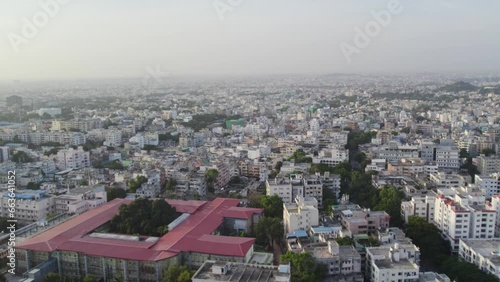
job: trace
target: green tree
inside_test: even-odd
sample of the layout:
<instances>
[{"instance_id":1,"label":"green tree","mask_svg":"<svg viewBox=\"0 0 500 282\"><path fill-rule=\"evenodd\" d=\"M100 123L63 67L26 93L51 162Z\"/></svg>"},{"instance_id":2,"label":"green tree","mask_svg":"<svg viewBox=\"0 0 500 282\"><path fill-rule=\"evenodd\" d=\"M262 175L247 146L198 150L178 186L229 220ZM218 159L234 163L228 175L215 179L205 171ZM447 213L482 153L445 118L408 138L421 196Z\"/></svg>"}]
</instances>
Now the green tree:
<instances>
[{"instance_id":1,"label":"green tree","mask_svg":"<svg viewBox=\"0 0 500 282\"><path fill-rule=\"evenodd\" d=\"M188 269L184 269L179 276L177 280L177 282L190 282L191 280L192 274Z\"/></svg>"},{"instance_id":2,"label":"green tree","mask_svg":"<svg viewBox=\"0 0 500 282\"><path fill-rule=\"evenodd\" d=\"M259 243L263 244L264 242L272 248L275 242L281 244L282 239L284 234L284 227L282 223L280 218L274 218L265 216L260 218L255 227L255 234L257 239Z\"/></svg>"},{"instance_id":3,"label":"green tree","mask_svg":"<svg viewBox=\"0 0 500 282\"><path fill-rule=\"evenodd\" d=\"M95 282L97 281L95 277L92 275L88 274L84 277L83 282Z\"/></svg>"},{"instance_id":4,"label":"green tree","mask_svg":"<svg viewBox=\"0 0 500 282\"><path fill-rule=\"evenodd\" d=\"M20 163L28 163L33 161L33 160L26 152L22 151L17 151L17 152L13 154L11 159L13 162Z\"/></svg>"},{"instance_id":5,"label":"green tree","mask_svg":"<svg viewBox=\"0 0 500 282\"><path fill-rule=\"evenodd\" d=\"M341 246L350 246L354 245L354 240L350 237L338 237L336 240L337 243Z\"/></svg>"},{"instance_id":6,"label":"green tree","mask_svg":"<svg viewBox=\"0 0 500 282\"><path fill-rule=\"evenodd\" d=\"M38 183L32 182L30 182L28 183L26 188L32 190L36 190L40 189L40 184Z\"/></svg>"},{"instance_id":7,"label":"green tree","mask_svg":"<svg viewBox=\"0 0 500 282\"><path fill-rule=\"evenodd\" d=\"M301 149L297 149L289 159L290 160L295 160L295 163L312 163L312 158L307 156L307 154Z\"/></svg>"},{"instance_id":8,"label":"green tree","mask_svg":"<svg viewBox=\"0 0 500 282\"><path fill-rule=\"evenodd\" d=\"M283 200L277 195L274 195L270 196L262 196L260 199L260 205L264 210L264 214L269 217L273 217L281 219L283 218Z\"/></svg>"},{"instance_id":9,"label":"green tree","mask_svg":"<svg viewBox=\"0 0 500 282\"><path fill-rule=\"evenodd\" d=\"M41 280L44 282L60 282L61 280L61 276L59 274L55 273L50 273Z\"/></svg>"},{"instance_id":10,"label":"green tree","mask_svg":"<svg viewBox=\"0 0 500 282\"><path fill-rule=\"evenodd\" d=\"M107 190L107 201L112 201L113 199L120 198L125 198L127 194L127 193L124 189L120 188L111 188Z\"/></svg>"},{"instance_id":11,"label":"green tree","mask_svg":"<svg viewBox=\"0 0 500 282\"><path fill-rule=\"evenodd\" d=\"M138 188L141 187L142 184L147 182L148 181L147 177L140 175L135 178L137 179L130 179L128 183L130 192L133 193L135 193Z\"/></svg>"},{"instance_id":12,"label":"green tree","mask_svg":"<svg viewBox=\"0 0 500 282\"><path fill-rule=\"evenodd\" d=\"M205 172L205 179L207 183L207 188L208 192L213 193L215 192L215 183L219 174L217 169L207 169Z\"/></svg>"},{"instance_id":13,"label":"green tree","mask_svg":"<svg viewBox=\"0 0 500 282\"><path fill-rule=\"evenodd\" d=\"M495 154L495 151L493 149L489 148L485 148L481 150L481 154L485 154L483 155L488 156Z\"/></svg>"},{"instance_id":14,"label":"green tree","mask_svg":"<svg viewBox=\"0 0 500 282\"><path fill-rule=\"evenodd\" d=\"M177 184L176 180L172 178L170 178L165 185L165 190L172 191L174 191Z\"/></svg>"},{"instance_id":15,"label":"green tree","mask_svg":"<svg viewBox=\"0 0 500 282\"><path fill-rule=\"evenodd\" d=\"M152 200L140 198L127 205L122 205L119 209L119 213L112 218L109 225L110 232L114 233L136 235L144 235L160 237L168 232L167 226L179 216L175 209L163 199Z\"/></svg>"},{"instance_id":16,"label":"green tree","mask_svg":"<svg viewBox=\"0 0 500 282\"><path fill-rule=\"evenodd\" d=\"M465 148L461 148L459 153L459 157L462 158L467 158L469 155L466 149Z\"/></svg>"},{"instance_id":17,"label":"green tree","mask_svg":"<svg viewBox=\"0 0 500 282\"><path fill-rule=\"evenodd\" d=\"M168 267L164 277L163 282L186 282L190 281L191 277L191 273L187 267L185 266L181 266L177 264L173 264Z\"/></svg>"},{"instance_id":18,"label":"green tree","mask_svg":"<svg viewBox=\"0 0 500 282\"><path fill-rule=\"evenodd\" d=\"M401 207L401 202L404 197L404 192L400 192L396 187L392 186L386 186L381 189L378 194L378 203L372 208L375 210L382 211L386 211L390 216L390 222L391 226L400 226L402 223L400 205Z\"/></svg>"},{"instance_id":19,"label":"green tree","mask_svg":"<svg viewBox=\"0 0 500 282\"><path fill-rule=\"evenodd\" d=\"M411 129L410 127L406 127L402 129L401 132L408 134L410 133Z\"/></svg>"},{"instance_id":20,"label":"green tree","mask_svg":"<svg viewBox=\"0 0 500 282\"><path fill-rule=\"evenodd\" d=\"M280 259L281 263L285 263L289 262L291 265L291 269L292 281L311 282L321 281L325 277L327 273L327 267L321 264L317 264L313 257L308 253L296 253L288 250L285 254L281 255Z\"/></svg>"},{"instance_id":21,"label":"green tree","mask_svg":"<svg viewBox=\"0 0 500 282\"><path fill-rule=\"evenodd\" d=\"M58 149L57 148L53 148L49 150L44 153L45 156L56 155L58 153Z\"/></svg>"}]
</instances>

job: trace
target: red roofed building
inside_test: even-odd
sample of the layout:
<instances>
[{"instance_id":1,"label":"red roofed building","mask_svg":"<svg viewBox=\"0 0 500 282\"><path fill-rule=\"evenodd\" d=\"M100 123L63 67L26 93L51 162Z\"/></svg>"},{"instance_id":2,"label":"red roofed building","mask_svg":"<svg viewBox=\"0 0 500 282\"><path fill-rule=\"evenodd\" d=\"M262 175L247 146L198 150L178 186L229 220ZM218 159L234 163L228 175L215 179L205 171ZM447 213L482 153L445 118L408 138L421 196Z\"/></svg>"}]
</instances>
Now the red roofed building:
<instances>
[{"instance_id":1,"label":"red roofed building","mask_svg":"<svg viewBox=\"0 0 500 282\"><path fill-rule=\"evenodd\" d=\"M129 199L116 199L102 206L74 218L18 244L16 251L18 273L24 273L51 259L56 259L59 273L70 278L82 279L85 275L90 274L108 281L120 276L126 281L160 281L170 264L186 264L192 267L199 267L207 260L217 260L247 263L252 258L254 238L220 236L221 233L238 232L251 230L263 211L262 209L245 208L237 207L240 200L218 198L211 202L167 200L182 215L168 226L172 229L161 238L100 233L100 228L106 225L117 212L121 205L132 203Z\"/></svg>"}]
</instances>

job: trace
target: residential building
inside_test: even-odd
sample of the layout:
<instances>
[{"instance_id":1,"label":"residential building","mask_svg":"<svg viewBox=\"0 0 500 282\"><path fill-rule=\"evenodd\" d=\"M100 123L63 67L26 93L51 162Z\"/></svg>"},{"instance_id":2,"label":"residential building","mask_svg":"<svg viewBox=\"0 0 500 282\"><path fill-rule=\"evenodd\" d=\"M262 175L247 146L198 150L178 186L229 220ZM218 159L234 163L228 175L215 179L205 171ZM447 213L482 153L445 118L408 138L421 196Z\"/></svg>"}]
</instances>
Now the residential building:
<instances>
[{"instance_id":1,"label":"residential building","mask_svg":"<svg viewBox=\"0 0 500 282\"><path fill-rule=\"evenodd\" d=\"M80 280L87 275L93 275L96 279L109 280L117 276L123 276L125 281L136 281L153 282L162 280L169 265L184 262L189 267L199 267L211 258L226 262L250 263L256 255L261 256L253 250L254 238L234 237L213 235L221 228L225 217L234 218L237 213L239 218L246 219L254 216L253 212L240 211L238 207L240 201L236 199L224 199L218 198L211 202L171 200L167 201L182 215L169 225L169 232L159 238L130 235L119 235L103 233L98 228L110 221L122 205L128 205L133 201L126 199L116 199L104 205L91 210L23 241L16 245L16 273L21 274L29 271L51 259L56 259L58 274L73 279Z\"/></svg>"},{"instance_id":2,"label":"residential building","mask_svg":"<svg viewBox=\"0 0 500 282\"><path fill-rule=\"evenodd\" d=\"M86 167L90 167L90 156L89 152L84 151L81 146L76 149L71 148L58 151L56 158L56 167L60 170L74 169L78 169Z\"/></svg>"},{"instance_id":3,"label":"residential building","mask_svg":"<svg viewBox=\"0 0 500 282\"><path fill-rule=\"evenodd\" d=\"M353 246L340 246L334 239L329 241L310 244L303 247L305 252L307 252L315 259L317 263L323 264L327 266L329 276L333 276L334 281L339 281L341 277L350 277L349 281L363 281L363 277L361 271L361 256Z\"/></svg>"},{"instance_id":4,"label":"residential building","mask_svg":"<svg viewBox=\"0 0 500 282\"><path fill-rule=\"evenodd\" d=\"M460 239L458 253L461 259L472 264L476 265L479 269L500 279L500 259L499 261L500 253L500 238L486 239L467 239L463 238L465 239Z\"/></svg>"},{"instance_id":5,"label":"residential building","mask_svg":"<svg viewBox=\"0 0 500 282\"><path fill-rule=\"evenodd\" d=\"M459 188L464 186L465 184L465 180L463 176L456 174L451 174L443 172L440 172L436 173L431 173L429 176L430 182L434 185L435 185L437 189L450 188Z\"/></svg>"},{"instance_id":6,"label":"residential building","mask_svg":"<svg viewBox=\"0 0 500 282\"><path fill-rule=\"evenodd\" d=\"M474 176L475 180L474 182L476 186L477 186L481 189L483 189L486 193L486 198L490 199L495 195L496 195L500 194L500 174L498 173L494 173L487 176L485 175L476 175Z\"/></svg>"},{"instance_id":7,"label":"residential building","mask_svg":"<svg viewBox=\"0 0 500 282\"><path fill-rule=\"evenodd\" d=\"M366 276L370 281L375 282L400 281L416 281L419 277L419 261L420 253L419 248L412 244L408 246L402 246L398 243L395 243L389 246L371 247L366 248Z\"/></svg>"},{"instance_id":8,"label":"residential building","mask_svg":"<svg viewBox=\"0 0 500 282\"><path fill-rule=\"evenodd\" d=\"M345 209L340 212L340 220L343 227L351 232L352 235L373 233L377 230L389 227L390 216L386 212L382 211L372 211L368 209Z\"/></svg>"},{"instance_id":9,"label":"residential building","mask_svg":"<svg viewBox=\"0 0 500 282\"><path fill-rule=\"evenodd\" d=\"M436 194L431 192L425 195L417 195L412 197L410 201L402 201L401 206L401 211L402 219L407 223L410 216L416 216L424 218L428 222L433 222L434 218L434 214Z\"/></svg>"},{"instance_id":10,"label":"residential building","mask_svg":"<svg viewBox=\"0 0 500 282\"><path fill-rule=\"evenodd\" d=\"M241 281L264 282L291 282L291 270L290 265L282 265L278 266L250 264L221 262L208 260L198 269L191 279L194 282L205 282L222 281L233 282Z\"/></svg>"},{"instance_id":11,"label":"residential building","mask_svg":"<svg viewBox=\"0 0 500 282\"><path fill-rule=\"evenodd\" d=\"M299 195L295 199L295 203L288 204L284 203L284 209L283 214L284 226L286 233L293 233L297 230L309 230L309 228L319 225L319 215L318 204L317 199L313 197L305 198Z\"/></svg>"},{"instance_id":12,"label":"residential building","mask_svg":"<svg viewBox=\"0 0 500 282\"><path fill-rule=\"evenodd\" d=\"M277 195L283 200L284 204L292 204L293 200L295 197L292 192L292 185L289 179L283 177L279 179L278 177L274 179L270 179L265 182L266 188L266 195L270 196L275 195Z\"/></svg>"},{"instance_id":13,"label":"residential building","mask_svg":"<svg viewBox=\"0 0 500 282\"><path fill-rule=\"evenodd\" d=\"M478 171L483 175L489 175L491 174L500 172L500 158L497 156L491 156L487 157L483 155L481 155L476 158Z\"/></svg>"},{"instance_id":14,"label":"residential building","mask_svg":"<svg viewBox=\"0 0 500 282\"><path fill-rule=\"evenodd\" d=\"M458 251L459 239L494 238L496 219L496 212L492 207L485 204L485 199L484 192L476 187L469 186L461 189L438 189L435 204L434 224L440 229L443 238L450 242L453 251Z\"/></svg>"},{"instance_id":15,"label":"residential building","mask_svg":"<svg viewBox=\"0 0 500 282\"><path fill-rule=\"evenodd\" d=\"M54 212L54 197L46 194L46 191L36 190L19 190L15 192L15 217L19 222L26 223L31 223L45 218ZM11 199L8 192L2 193L1 204L1 215L5 218L10 218L11 213L9 209L11 208L9 199Z\"/></svg>"}]
</instances>

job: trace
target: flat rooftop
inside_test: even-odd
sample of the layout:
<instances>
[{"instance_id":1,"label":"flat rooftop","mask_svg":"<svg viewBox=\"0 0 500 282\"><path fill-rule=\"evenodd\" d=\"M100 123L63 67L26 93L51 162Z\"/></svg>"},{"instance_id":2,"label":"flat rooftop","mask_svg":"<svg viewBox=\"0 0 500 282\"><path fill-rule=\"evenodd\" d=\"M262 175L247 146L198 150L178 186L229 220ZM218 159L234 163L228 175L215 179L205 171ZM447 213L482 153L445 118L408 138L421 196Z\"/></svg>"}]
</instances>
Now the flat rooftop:
<instances>
[{"instance_id":1,"label":"flat rooftop","mask_svg":"<svg viewBox=\"0 0 500 282\"><path fill-rule=\"evenodd\" d=\"M281 276L289 276L291 275L283 272L290 270L288 269L284 269L284 266L277 267L277 266L258 265L235 263L229 263L230 267L226 274L217 274L213 273L212 268L214 266L222 267L226 266L226 263L207 261L201 266L192 278L193 279L199 279L209 281L247 281L258 282L263 281L271 282L276 281L276 277ZM282 267L281 272L278 270Z\"/></svg>"}]
</instances>

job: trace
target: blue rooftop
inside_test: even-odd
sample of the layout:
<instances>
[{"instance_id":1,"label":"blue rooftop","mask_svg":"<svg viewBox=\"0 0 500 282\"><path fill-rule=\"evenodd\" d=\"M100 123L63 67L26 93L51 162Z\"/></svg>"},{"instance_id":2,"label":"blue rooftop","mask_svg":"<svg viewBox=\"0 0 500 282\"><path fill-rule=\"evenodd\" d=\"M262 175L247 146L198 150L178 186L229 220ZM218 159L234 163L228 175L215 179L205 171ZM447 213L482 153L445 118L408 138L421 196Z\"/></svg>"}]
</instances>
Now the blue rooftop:
<instances>
[{"instance_id":1,"label":"blue rooftop","mask_svg":"<svg viewBox=\"0 0 500 282\"><path fill-rule=\"evenodd\" d=\"M305 232L307 231L301 230L295 230L295 232L291 234L287 234L287 238L294 237L300 238L303 237L308 237L307 233Z\"/></svg>"}]
</instances>

